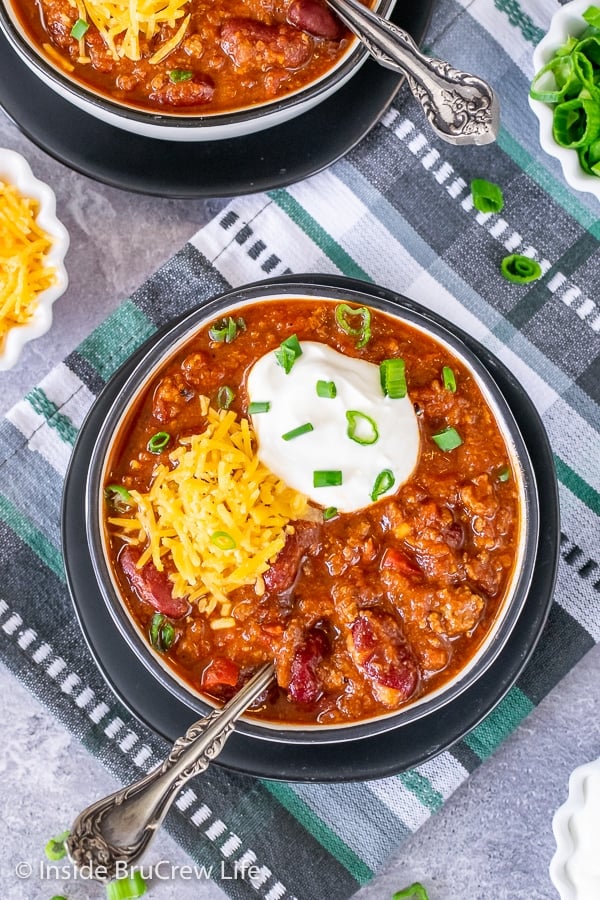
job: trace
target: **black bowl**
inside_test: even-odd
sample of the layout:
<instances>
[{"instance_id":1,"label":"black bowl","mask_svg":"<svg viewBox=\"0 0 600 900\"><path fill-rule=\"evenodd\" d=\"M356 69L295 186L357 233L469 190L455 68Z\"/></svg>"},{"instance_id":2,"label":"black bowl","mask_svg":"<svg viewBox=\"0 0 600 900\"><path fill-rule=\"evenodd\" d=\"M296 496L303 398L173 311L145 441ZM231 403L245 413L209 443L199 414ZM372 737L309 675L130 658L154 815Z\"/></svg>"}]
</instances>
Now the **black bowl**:
<instances>
[{"instance_id":1,"label":"black bowl","mask_svg":"<svg viewBox=\"0 0 600 900\"><path fill-rule=\"evenodd\" d=\"M17 4L11 0L0 0L0 30L12 48L35 76L55 93L73 105L105 123L136 135L176 142L191 142L225 140L249 135L279 125L297 117L325 101L346 84L368 58L368 50L353 36L349 37L348 44L340 58L331 69L301 88L271 101L221 112L186 115L180 112L146 110L96 90L73 77L38 46L31 38L19 17ZM379 0L377 11L385 17L392 11L394 0Z\"/></svg>"},{"instance_id":2,"label":"black bowl","mask_svg":"<svg viewBox=\"0 0 600 900\"><path fill-rule=\"evenodd\" d=\"M221 295L188 314L150 341L125 377L118 373L119 389L106 404L103 394L97 401L103 408L102 420L90 458L82 462L87 470L85 490L85 523L90 561L106 608L130 651L148 672L151 682L159 685L195 716L206 714L212 708L202 696L184 684L149 645L132 619L123 600L106 553L102 515L105 468L114 440L132 404L164 360L208 321L259 300L266 302L287 296L326 299L370 306L424 331L443 344L468 367L492 409L508 446L513 471L520 490L522 523L518 564L503 607L473 662L441 689L392 713L343 726L282 726L247 718L241 719L236 729L241 735L284 744L332 744L368 738L438 716L445 708L453 706L461 696L475 687L502 653L516 627L529 595L534 576L540 536L539 501L536 475L525 440L505 395L489 366L484 364L472 342L466 343L454 331L415 303L386 291L358 282L338 279L333 282L310 276L298 276L292 279L277 279L253 285Z\"/></svg>"}]
</instances>

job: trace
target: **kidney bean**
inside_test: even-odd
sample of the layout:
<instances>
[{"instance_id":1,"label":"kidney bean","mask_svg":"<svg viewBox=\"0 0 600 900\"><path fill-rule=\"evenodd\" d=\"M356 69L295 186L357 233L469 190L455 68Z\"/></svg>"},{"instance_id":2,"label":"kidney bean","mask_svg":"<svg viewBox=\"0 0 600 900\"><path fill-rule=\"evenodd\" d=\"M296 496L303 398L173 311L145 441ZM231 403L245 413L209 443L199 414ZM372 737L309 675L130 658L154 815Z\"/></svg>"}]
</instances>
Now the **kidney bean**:
<instances>
[{"instance_id":1,"label":"kidney bean","mask_svg":"<svg viewBox=\"0 0 600 900\"><path fill-rule=\"evenodd\" d=\"M329 643L325 634L321 629L314 628L307 636L304 642L296 651L293 658L291 668L291 678L288 688L290 698L296 702L303 704L310 704L316 702L323 693L323 686L317 672L317 667L329 651Z\"/></svg>"},{"instance_id":2,"label":"kidney bean","mask_svg":"<svg viewBox=\"0 0 600 900\"><path fill-rule=\"evenodd\" d=\"M270 68L282 66L287 69L295 69L305 64L312 54L312 45L310 39L304 33L285 23L269 25L252 19L232 18L225 22L221 29L221 47L239 68L266 70Z\"/></svg>"},{"instance_id":3,"label":"kidney bean","mask_svg":"<svg viewBox=\"0 0 600 900\"><path fill-rule=\"evenodd\" d=\"M352 623L351 627L352 639L355 651L360 654L367 654L373 651L377 645L377 642L374 630L370 622L365 616L361 615Z\"/></svg>"},{"instance_id":4,"label":"kidney bean","mask_svg":"<svg viewBox=\"0 0 600 900\"><path fill-rule=\"evenodd\" d=\"M318 0L294 0L288 9L287 20L290 24L312 35L334 41L340 40L343 32L342 24L332 11Z\"/></svg>"},{"instance_id":5,"label":"kidney bean","mask_svg":"<svg viewBox=\"0 0 600 900\"><path fill-rule=\"evenodd\" d=\"M284 546L269 569L263 575L266 590L270 592L281 593L291 588L296 578L301 561L311 546L317 543L320 532L321 526L317 523L299 521L294 524L295 530L293 534L288 535Z\"/></svg>"},{"instance_id":6,"label":"kidney bean","mask_svg":"<svg viewBox=\"0 0 600 900\"><path fill-rule=\"evenodd\" d=\"M172 594L172 584L165 571L159 571L150 560L141 568L136 567L142 552L137 548L127 544L120 553L118 561L131 587L135 592L139 599L153 607L156 611L175 619L183 616L189 611L189 604L185 598L174 598Z\"/></svg>"},{"instance_id":7,"label":"kidney bean","mask_svg":"<svg viewBox=\"0 0 600 900\"><path fill-rule=\"evenodd\" d=\"M442 529L442 534L448 546L456 551L463 548L465 536L464 533L464 529L460 522L455 521Z\"/></svg>"},{"instance_id":8,"label":"kidney bean","mask_svg":"<svg viewBox=\"0 0 600 900\"><path fill-rule=\"evenodd\" d=\"M399 622L390 614L363 610L350 626L349 651L357 667L373 684L373 695L387 707L392 708L407 700L415 692L419 679L419 669L412 651L404 636Z\"/></svg>"}]
</instances>

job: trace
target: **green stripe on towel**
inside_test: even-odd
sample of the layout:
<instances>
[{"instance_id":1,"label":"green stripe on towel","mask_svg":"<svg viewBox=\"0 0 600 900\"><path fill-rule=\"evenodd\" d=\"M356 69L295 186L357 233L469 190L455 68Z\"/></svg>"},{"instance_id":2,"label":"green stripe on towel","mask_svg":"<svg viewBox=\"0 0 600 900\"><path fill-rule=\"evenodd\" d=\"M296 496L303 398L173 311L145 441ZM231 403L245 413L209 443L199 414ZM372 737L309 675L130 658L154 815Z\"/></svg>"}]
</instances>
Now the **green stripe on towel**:
<instances>
[{"instance_id":1,"label":"green stripe on towel","mask_svg":"<svg viewBox=\"0 0 600 900\"><path fill-rule=\"evenodd\" d=\"M501 12L506 14L511 25L518 27L524 38L534 46L538 44L545 35L545 30L536 26L531 18L523 9L517 0L494 0L495 7Z\"/></svg>"},{"instance_id":2,"label":"green stripe on towel","mask_svg":"<svg viewBox=\"0 0 600 900\"><path fill-rule=\"evenodd\" d=\"M116 370L145 340L155 332L155 327L131 300L127 300L104 322L93 331L91 335L82 342L78 349L79 353L90 363L102 378L106 381Z\"/></svg>"},{"instance_id":3,"label":"green stripe on towel","mask_svg":"<svg viewBox=\"0 0 600 900\"><path fill-rule=\"evenodd\" d=\"M264 781L263 785L307 830L326 850L346 868L359 884L366 884L373 876L373 872L322 820L318 818L306 803L298 797L288 785L280 782L270 782Z\"/></svg>"},{"instance_id":4,"label":"green stripe on towel","mask_svg":"<svg viewBox=\"0 0 600 900\"><path fill-rule=\"evenodd\" d=\"M533 709L534 705L518 687L513 687L509 692L488 716L472 731L463 740L482 760L486 759Z\"/></svg>"},{"instance_id":5,"label":"green stripe on towel","mask_svg":"<svg viewBox=\"0 0 600 900\"><path fill-rule=\"evenodd\" d=\"M593 512L600 515L600 494L580 476L556 455L554 455L554 460L558 477L562 484L566 487L582 502Z\"/></svg>"},{"instance_id":6,"label":"green stripe on towel","mask_svg":"<svg viewBox=\"0 0 600 900\"><path fill-rule=\"evenodd\" d=\"M65 576L62 558L59 550L39 531L29 521L26 517L19 512L9 500L0 494L0 517L24 543L28 545L45 565L63 582L65 582Z\"/></svg>"},{"instance_id":7,"label":"green stripe on towel","mask_svg":"<svg viewBox=\"0 0 600 900\"><path fill-rule=\"evenodd\" d=\"M35 412L44 417L48 426L56 430L64 442L73 446L77 437L78 431L69 418L59 410L55 403L51 401L40 387L36 387L24 398L28 401Z\"/></svg>"},{"instance_id":8,"label":"green stripe on towel","mask_svg":"<svg viewBox=\"0 0 600 900\"><path fill-rule=\"evenodd\" d=\"M428 779L415 770L411 770L401 774L399 777L404 786L414 794L429 811L434 812L438 810L443 805L444 799L442 795L434 788Z\"/></svg>"},{"instance_id":9,"label":"green stripe on towel","mask_svg":"<svg viewBox=\"0 0 600 900\"><path fill-rule=\"evenodd\" d=\"M308 214L304 207L285 190L275 190L269 192L269 196L311 239L329 258L343 274L371 282L373 280L315 219Z\"/></svg>"}]
</instances>

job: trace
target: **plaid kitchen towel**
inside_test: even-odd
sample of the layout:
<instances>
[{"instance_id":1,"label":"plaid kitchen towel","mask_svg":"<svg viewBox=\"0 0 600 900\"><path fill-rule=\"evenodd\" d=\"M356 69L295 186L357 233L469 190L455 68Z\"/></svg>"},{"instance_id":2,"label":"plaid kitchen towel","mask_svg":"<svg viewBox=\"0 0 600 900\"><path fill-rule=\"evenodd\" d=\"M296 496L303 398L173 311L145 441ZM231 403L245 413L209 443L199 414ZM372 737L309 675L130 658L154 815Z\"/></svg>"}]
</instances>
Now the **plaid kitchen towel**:
<instances>
[{"instance_id":1,"label":"plaid kitchen towel","mask_svg":"<svg viewBox=\"0 0 600 900\"><path fill-rule=\"evenodd\" d=\"M170 816L169 829L197 861L230 869L240 860L257 864L257 878L221 882L234 898L343 900L368 881L399 842L426 821L594 643L600 640L600 411L600 305L595 299L600 276L597 200L568 190L555 163L538 149L535 120L527 105L531 53L557 6L552 0L531 0L526 7L515 0L440 0L428 36L428 50L489 79L501 95L503 127L497 144L481 148L454 148L436 140L405 89L377 127L346 158L325 172L292 187L234 200L5 417L0 426L0 456L4 473L0 485L0 646L4 663L123 781L137 777L163 755L166 744L138 722L115 700L96 670L77 627L67 592L60 548L59 516L62 482L79 426L103 383L145 338L175 315L231 286L290 272L340 273L381 284L413 298L474 335L509 366L533 398L548 431L560 484L562 551L556 596L545 633L525 672L495 710L466 738L431 761L396 777L355 785L273 784L213 769L183 792ZM498 274L501 257L516 250L538 258L544 273L540 280L524 287L508 283ZM472 177L485 177L503 186L506 204L501 214L480 214L473 208L468 185Z\"/></svg>"}]
</instances>

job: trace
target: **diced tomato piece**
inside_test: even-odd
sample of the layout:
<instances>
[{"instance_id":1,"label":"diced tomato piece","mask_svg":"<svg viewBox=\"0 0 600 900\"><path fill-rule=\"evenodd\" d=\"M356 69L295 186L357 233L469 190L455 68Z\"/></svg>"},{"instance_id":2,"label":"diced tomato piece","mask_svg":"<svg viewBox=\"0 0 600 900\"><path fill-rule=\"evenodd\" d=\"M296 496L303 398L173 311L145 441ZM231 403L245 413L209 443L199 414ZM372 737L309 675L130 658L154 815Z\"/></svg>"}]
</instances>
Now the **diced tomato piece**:
<instances>
[{"instance_id":1,"label":"diced tomato piece","mask_svg":"<svg viewBox=\"0 0 600 900\"><path fill-rule=\"evenodd\" d=\"M395 547L387 547L384 553L381 562L381 568L389 568L407 576L419 574L422 574L420 567L404 553Z\"/></svg>"},{"instance_id":2,"label":"diced tomato piece","mask_svg":"<svg viewBox=\"0 0 600 900\"><path fill-rule=\"evenodd\" d=\"M225 686L236 687L239 680L240 669L237 664L225 657L214 657L203 673L201 681L201 686L207 690L219 686Z\"/></svg>"},{"instance_id":3,"label":"diced tomato piece","mask_svg":"<svg viewBox=\"0 0 600 900\"><path fill-rule=\"evenodd\" d=\"M174 598L172 592L173 586L166 572L158 570L150 560L140 569L137 565L141 556L141 551L135 547L128 545L122 549L118 559L120 565L130 585L140 600L149 604L157 611L171 618L179 618L185 615L189 609L189 602L184 598Z\"/></svg>"}]
</instances>

